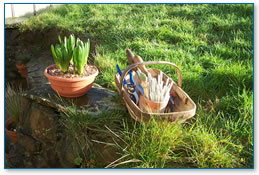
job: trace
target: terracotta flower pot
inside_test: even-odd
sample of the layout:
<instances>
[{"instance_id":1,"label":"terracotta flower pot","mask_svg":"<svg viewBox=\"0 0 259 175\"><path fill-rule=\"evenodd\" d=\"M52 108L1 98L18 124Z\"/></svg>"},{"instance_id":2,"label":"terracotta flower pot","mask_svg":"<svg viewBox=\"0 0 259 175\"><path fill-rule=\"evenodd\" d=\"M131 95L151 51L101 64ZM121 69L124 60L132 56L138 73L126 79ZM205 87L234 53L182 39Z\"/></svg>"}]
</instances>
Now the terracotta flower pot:
<instances>
[{"instance_id":1,"label":"terracotta flower pot","mask_svg":"<svg viewBox=\"0 0 259 175\"><path fill-rule=\"evenodd\" d=\"M18 70L20 74L23 78L26 78L27 76L27 65L16 65L16 67Z\"/></svg>"},{"instance_id":2,"label":"terracotta flower pot","mask_svg":"<svg viewBox=\"0 0 259 175\"><path fill-rule=\"evenodd\" d=\"M8 130L9 126L15 121L11 118L8 118L5 122L5 129L6 133L11 139L15 144L18 140L16 134L16 132Z\"/></svg>"},{"instance_id":3,"label":"terracotta flower pot","mask_svg":"<svg viewBox=\"0 0 259 175\"><path fill-rule=\"evenodd\" d=\"M164 113L164 112L169 100L169 98L167 99L163 102L157 102L151 101L145 97L141 95L140 94L139 101L139 107L142 111L152 113Z\"/></svg>"},{"instance_id":4,"label":"terracotta flower pot","mask_svg":"<svg viewBox=\"0 0 259 175\"><path fill-rule=\"evenodd\" d=\"M61 77L53 76L48 73L48 69L57 65L54 64L49 66L45 69L44 74L48 79L50 83L53 90L59 93L59 95L63 96L64 97L79 97L85 95L91 88L95 79L95 78L98 74L98 70L93 74L89 76L81 78L65 78Z\"/></svg>"}]
</instances>

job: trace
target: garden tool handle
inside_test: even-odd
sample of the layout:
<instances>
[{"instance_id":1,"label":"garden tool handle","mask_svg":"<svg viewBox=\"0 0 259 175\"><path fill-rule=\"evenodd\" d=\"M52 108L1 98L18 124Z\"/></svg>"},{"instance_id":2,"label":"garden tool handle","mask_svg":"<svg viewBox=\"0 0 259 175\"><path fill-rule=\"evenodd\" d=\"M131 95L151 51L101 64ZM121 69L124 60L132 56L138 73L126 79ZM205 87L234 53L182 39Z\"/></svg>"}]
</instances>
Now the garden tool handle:
<instances>
[{"instance_id":1,"label":"garden tool handle","mask_svg":"<svg viewBox=\"0 0 259 175\"><path fill-rule=\"evenodd\" d=\"M126 52L126 56L128 59L130 65L133 64L135 64L139 62L143 62L143 59L138 55L134 55L130 49L127 49ZM148 72L145 66L143 65L140 66L133 69L131 70L137 71L135 70L140 69L143 73L147 74Z\"/></svg>"},{"instance_id":2,"label":"garden tool handle","mask_svg":"<svg viewBox=\"0 0 259 175\"><path fill-rule=\"evenodd\" d=\"M122 75L122 73L118 64L116 64L116 67L118 72L121 77ZM123 79L123 84L126 85L127 83L125 79Z\"/></svg>"},{"instance_id":3,"label":"garden tool handle","mask_svg":"<svg viewBox=\"0 0 259 175\"><path fill-rule=\"evenodd\" d=\"M128 59L129 63L130 64L134 64L134 57L135 57L133 53L132 53L130 49L127 49L126 51L126 55Z\"/></svg>"},{"instance_id":4,"label":"garden tool handle","mask_svg":"<svg viewBox=\"0 0 259 175\"><path fill-rule=\"evenodd\" d=\"M126 76L129 71L141 65L151 65L162 64L166 64L171 66L175 68L176 68L178 76L178 85L181 89L182 85L182 77L180 69L173 63L172 63L165 61L150 61L148 62L141 62L134 64L129 65L123 72L119 85L119 88L122 89L124 77Z\"/></svg>"},{"instance_id":5,"label":"garden tool handle","mask_svg":"<svg viewBox=\"0 0 259 175\"><path fill-rule=\"evenodd\" d=\"M143 59L139 56L137 54L134 58L134 64L141 63L139 62L144 62ZM141 71L142 72L145 74L149 73L148 72L147 68L143 65L139 65L138 67Z\"/></svg>"}]
</instances>

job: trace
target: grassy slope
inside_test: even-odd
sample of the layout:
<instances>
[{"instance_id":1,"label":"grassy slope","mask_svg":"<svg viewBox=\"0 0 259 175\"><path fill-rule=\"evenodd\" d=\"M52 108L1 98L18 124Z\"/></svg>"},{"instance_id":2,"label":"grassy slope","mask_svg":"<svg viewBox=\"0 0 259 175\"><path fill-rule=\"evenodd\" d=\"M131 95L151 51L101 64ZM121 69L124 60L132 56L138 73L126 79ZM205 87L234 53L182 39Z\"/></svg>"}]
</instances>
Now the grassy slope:
<instances>
[{"instance_id":1,"label":"grassy slope","mask_svg":"<svg viewBox=\"0 0 259 175\"><path fill-rule=\"evenodd\" d=\"M177 4L161 5L101 5L67 5L53 9L47 13L31 19L22 26L21 30L44 31L50 28L57 28L71 33L88 34L99 44L96 49L95 62L101 72L96 82L107 87L114 88L113 80L116 70L114 64L118 63L123 69L128 65L124 50L129 47L134 53L139 55L145 60L164 60L172 62L178 65L182 72L183 78L183 88L197 104L197 116L181 129L183 133L182 143L174 147L174 149L182 150L180 156L183 166L191 161L193 167L253 167L253 161L253 5L245 4L226 5L222 4L182 5ZM176 79L176 72L169 66L155 66ZM157 164L148 163L135 166L146 167L156 167ZM132 155L132 159L137 158L145 162L146 158ZM178 154L170 153L171 158ZM178 167L178 165L170 165L170 167ZM127 142L134 142L132 139Z\"/></svg>"}]
</instances>

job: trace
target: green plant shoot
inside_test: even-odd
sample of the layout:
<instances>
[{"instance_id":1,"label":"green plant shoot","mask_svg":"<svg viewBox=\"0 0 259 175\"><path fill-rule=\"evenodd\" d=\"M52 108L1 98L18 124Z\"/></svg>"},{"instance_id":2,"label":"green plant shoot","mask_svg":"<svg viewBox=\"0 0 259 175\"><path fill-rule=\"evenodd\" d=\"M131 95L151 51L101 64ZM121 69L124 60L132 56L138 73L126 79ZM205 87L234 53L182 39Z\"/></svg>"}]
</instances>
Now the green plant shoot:
<instances>
[{"instance_id":1,"label":"green plant shoot","mask_svg":"<svg viewBox=\"0 0 259 175\"><path fill-rule=\"evenodd\" d=\"M64 41L63 42L59 36L59 44L56 44L55 47L52 45L51 46L51 50L57 67L58 66L63 72L67 72L69 65L69 64L72 59L74 49L75 45L75 38L73 35L69 35L71 36L67 39L68 38L64 37Z\"/></svg>"},{"instance_id":2,"label":"green plant shoot","mask_svg":"<svg viewBox=\"0 0 259 175\"><path fill-rule=\"evenodd\" d=\"M59 44L54 45L56 46L51 45L51 49L56 66L58 66L63 72L67 72L69 65L70 62L72 61L74 69L74 73L76 68L78 73L78 74L82 74L84 70L85 65L87 64L87 60L89 55L90 47L90 40L89 40L85 43L78 38L76 41L74 35L69 35L71 36L67 39L68 38L64 37L64 42L59 36Z\"/></svg>"},{"instance_id":3,"label":"green plant shoot","mask_svg":"<svg viewBox=\"0 0 259 175\"><path fill-rule=\"evenodd\" d=\"M84 70L84 67L87 63L88 58L90 49L90 43L89 39L86 43L83 42L79 39L77 39L76 46L74 50L73 57L74 68L76 68L78 73L78 74L82 74Z\"/></svg>"}]
</instances>

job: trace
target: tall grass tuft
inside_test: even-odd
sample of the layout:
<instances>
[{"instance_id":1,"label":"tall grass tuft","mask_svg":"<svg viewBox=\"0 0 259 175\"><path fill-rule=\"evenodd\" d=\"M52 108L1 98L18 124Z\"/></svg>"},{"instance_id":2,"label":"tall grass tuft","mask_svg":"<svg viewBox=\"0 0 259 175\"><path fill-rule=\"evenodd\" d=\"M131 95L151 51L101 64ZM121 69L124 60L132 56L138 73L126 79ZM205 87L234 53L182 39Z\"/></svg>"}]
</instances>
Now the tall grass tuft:
<instances>
[{"instance_id":1,"label":"tall grass tuft","mask_svg":"<svg viewBox=\"0 0 259 175\"><path fill-rule=\"evenodd\" d=\"M9 84L7 84L5 92L5 106L6 112L7 112L9 117L11 117L14 121L16 125L19 121L19 118L23 110L24 98L23 96L22 98L22 93L23 91L21 86L17 87L12 86Z\"/></svg>"},{"instance_id":2,"label":"tall grass tuft","mask_svg":"<svg viewBox=\"0 0 259 175\"><path fill-rule=\"evenodd\" d=\"M124 167L147 168L163 168L171 160L171 156L178 156L171 150L175 147L182 142L182 135L181 126L178 124L172 125L165 121L163 122L156 122L153 118L147 123L134 123L130 125L124 122L124 129L115 135L119 138L119 142L115 142L115 146L120 150L121 158L106 167Z\"/></svg>"},{"instance_id":3,"label":"tall grass tuft","mask_svg":"<svg viewBox=\"0 0 259 175\"><path fill-rule=\"evenodd\" d=\"M73 153L78 155L77 156L74 161L75 165L79 165L83 168L87 167L90 159L89 155L93 155L95 153L94 149L94 145L92 141L100 137L109 137L110 134L107 132L104 126L105 124L115 129L117 125L115 124L121 117L121 112L103 112L97 116L90 112L85 109L79 109L73 102L72 105L67 107L65 111L61 114L61 118L60 122L65 128L66 133L66 137L72 142L74 147L81 148Z\"/></svg>"}]
</instances>

